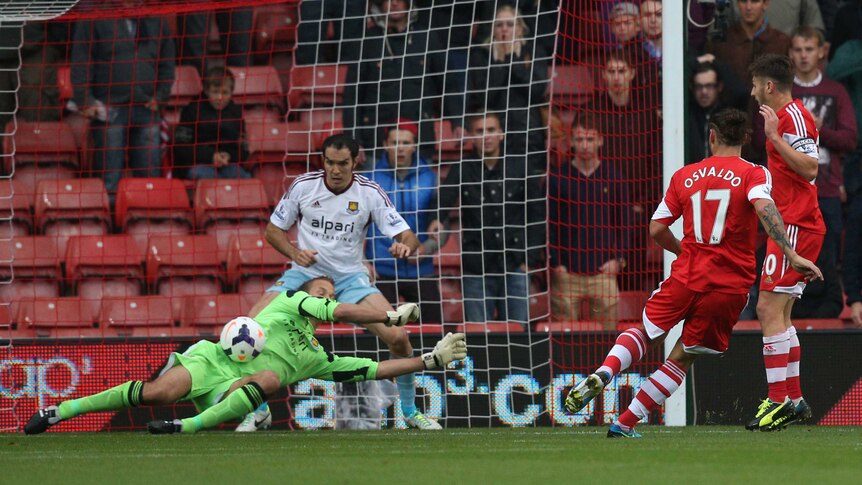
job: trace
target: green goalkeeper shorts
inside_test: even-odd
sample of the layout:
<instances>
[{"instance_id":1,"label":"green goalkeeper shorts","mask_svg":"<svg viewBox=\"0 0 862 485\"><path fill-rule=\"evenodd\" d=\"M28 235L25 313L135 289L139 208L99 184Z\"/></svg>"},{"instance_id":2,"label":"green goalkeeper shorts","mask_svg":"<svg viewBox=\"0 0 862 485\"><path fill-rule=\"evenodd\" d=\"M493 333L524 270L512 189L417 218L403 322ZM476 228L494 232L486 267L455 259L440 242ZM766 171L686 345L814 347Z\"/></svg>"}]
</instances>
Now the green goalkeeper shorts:
<instances>
[{"instance_id":1,"label":"green goalkeeper shorts","mask_svg":"<svg viewBox=\"0 0 862 485\"><path fill-rule=\"evenodd\" d=\"M229 389L232 384L246 375L241 367L229 359L221 348L219 344L208 341L199 341L191 346L183 354L173 353L170 357L162 373L177 365L184 367L191 374L191 390L182 400L190 400L200 412L218 403Z\"/></svg>"}]
</instances>

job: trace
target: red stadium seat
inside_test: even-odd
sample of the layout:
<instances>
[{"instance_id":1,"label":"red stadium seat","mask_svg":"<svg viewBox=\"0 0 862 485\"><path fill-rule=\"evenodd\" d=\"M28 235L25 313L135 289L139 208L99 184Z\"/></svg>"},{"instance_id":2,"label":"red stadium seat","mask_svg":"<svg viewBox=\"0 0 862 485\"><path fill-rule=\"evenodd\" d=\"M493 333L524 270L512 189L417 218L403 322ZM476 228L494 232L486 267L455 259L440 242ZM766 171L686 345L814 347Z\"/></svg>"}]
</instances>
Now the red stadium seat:
<instances>
[{"instance_id":1,"label":"red stadium seat","mask_svg":"<svg viewBox=\"0 0 862 485\"><path fill-rule=\"evenodd\" d=\"M313 66L294 66L291 71L290 80L290 90L288 96L288 103L291 110L307 107L317 108L318 107L339 105L343 100L344 87L346 83L347 65L315 65Z\"/></svg>"},{"instance_id":2,"label":"red stadium seat","mask_svg":"<svg viewBox=\"0 0 862 485\"><path fill-rule=\"evenodd\" d=\"M108 298L102 301L98 319L100 328L111 330L122 336L171 336L178 333L175 326L172 311L172 303L170 298L159 296L140 296L125 298Z\"/></svg>"},{"instance_id":3,"label":"red stadium seat","mask_svg":"<svg viewBox=\"0 0 862 485\"><path fill-rule=\"evenodd\" d=\"M58 66L57 71L57 86L59 93L59 100L64 103L73 97L73 86L71 80L71 70L70 66Z\"/></svg>"},{"instance_id":4,"label":"red stadium seat","mask_svg":"<svg viewBox=\"0 0 862 485\"><path fill-rule=\"evenodd\" d=\"M160 295L172 297L174 315L179 318L184 297L192 295L211 295L221 293L224 280L219 248L214 237L207 235L191 235L185 236L158 235L150 237L147 249L147 276L152 292Z\"/></svg>"},{"instance_id":5,"label":"red stadium seat","mask_svg":"<svg viewBox=\"0 0 862 485\"><path fill-rule=\"evenodd\" d=\"M3 157L3 170L8 174L14 173L14 178L28 187L30 191L34 190L39 181L71 177L76 175L81 166L79 148L76 138L70 126L63 122L16 122L8 122L5 128L6 136L3 136L3 153L10 155Z\"/></svg>"},{"instance_id":6,"label":"red stadium seat","mask_svg":"<svg viewBox=\"0 0 862 485\"><path fill-rule=\"evenodd\" d=\"M252 305L238 294L222 294L218 295L198 296L186 297L181 318L181 327L190 328L203 335L219 335L223 326L235 317L247 315Z\"/></svg>"},{"instance_id":7,"label":"red stadium seat","mask_svg":"<svg viewBox=\"0 0 862 485\"><path fill-rule=\"evenodd\" d=\"M10 240L0 241L0 290L0 301L11 302L11 315L17 315L18 303L23 300L39 297L56 297L60 295L63 278L61 267L62 254L59 250L56 238L47 236L23 236Z\"/></svg>"},{"instance_id":8,"label":"red stadium seat","mask_svg":"<svg viewBox=\"0 0 862 485\"><path fill-rule=\"evenodd\" d=\"M460 242L461 234L459 225L455 224L446 233L447 239L443 245L433 257L435 266L441 275L450 275L457 276L461 274L461 251Z\"/></svg>"},{"instance_id":9,"label":"red stadium seat","mask_svg":"<svg viewBox=\"0 0 862 485\"><path fill-rule=\"evenodd\" d=\"M472 149L472 142L471 140L455 136L451 122L447 120L436 120L434 126L436 145L433 159L440 161L458 161L463 160L465 153L469 153Z\"/></svg>"},{"instance_id":10,"label":"red stadium seat","mask_svg":"<svg viewBox=\"0 0 862 485\"><path fill-rule=\"evenodd\" d=\"M239 293L254 293L259 295L277 279L284 271L288 258L277 251L260 235L241 235L233 236L229 244L227 256L227 282Z\"/></svg>"},{"instance_id":11,"label":"red stadium seat","mask_svg":"<svg viewBox=\"0 0 862 485\"><path fill-rule=\"evenodd\" d=\"M231 237L238 234L247 234L260 235L268 222L270 214L268 196L262 182L256 179L209 179L198 181L195 193L195 215L197 227L208 234L216 236L219 248L226 249Z\"/></svg>"},{"instance_id":12,"label":"red stadium seat","mask_svg":"<svg viewBox=\"0 0 862 485\"><path fill-rule=\"evenodd\" d=\"M555 105L566 106L572 106L586 103L592 95L595 89L593 77L588 67L582 65L564 64L558 64L549 70L549 78L551 82L550 89Z\"/></svg>"},{"instance_id":13,"label":"red stadium seat","mask_svg":"<svg viewBox=\"0 0 862 485\"><path fill-rule=\"evenodd\" d=\"M250 106L272 107L283 113L285 108L284 93L278 73L273 66L268 65L264 66L229 67L234 77L235 82L233 98L236 103L245 107Z\"/></svg>"},{"instance_id":14,"label":"red stadium seat","mask_svg":"<svg viewBox=\"0 0 862 485\"><path fill-rule=\"evenodd\" d=\"M583 332L600 332L604 330L603 326L600 322L592 321L551 321L547 322L538 322L532 325L533 331L547 333L560 333Z\"/></svg>"},{"instance_id":15,"label":"red stadium seat","mask_svg":"<svg viewBox=\"0 0 862 485\"><path fill-rule=\"evenodd\" d=\"M255 51L259 53L269 53L291 50L296 42L296 33L299 22L298 3L294 4L282 4L266 5L255 7L254 14L253 30L255 35Z\"/></svg>"},{"instance_id":16,"label":"red stadium seat","mask_svg":"<svg viewBox=\"0 0 862 485\"><path fill-rule=\"evenodd\" d=\"M177 65L175 69L175 78L171 88L168 106L178 111L185 106L199 97L203 91L202 81L198 72L195 68L191 66Z\"/></svg>"},{"instance_id":17,"label":"red stadium seat","mask_svg":"<svg viewBox=\"0 0 862 485\"><path fill-rule=\"evenodd\" d=\"M193 229L191 205L183 182L175 179L155 178L124 178L120 180L116 202L116 227L133 236L141 248L145 248L148 237L155 234L184 235L191 233Z\"/></svg>"},{"instance_id":18,"label":"red stadium seat","mask_svg":"<svg viewBox=\"0 0 862 485\"><path fill-rule=\"evenodd\" d=\"M66 276L69 288L82 298L92 303L95 309L102 299L108 297L127 297L140 295L145 287L144 252L130 235L108 235L104 236L76 236L69 239L66 251Z\"/></svg>"},{"instance_id":19,"label":"red stadium seat","mask_svg":"<svg viewBox=\"0 0 862 485\"><path fill-rule=\"evenodd\" d=\"M287 161L307 162L313 149L313 138L306 127L302 124L284 123L248 122L245 127L250 159L245 164L253 168L261 164L281 163Z\"/></svg>"},{"instance_id":20,"label":"red stadium seat","mask_svg":"<svg viewBox=\"0 0 862 485\"><path fill-rule=\"evenodd\" d=\"M63 337L75 336L76 331L80 331L80 336L94 336L102 334L95 330L95 322L98 315L98 306L94 306L88 301L79 297L58 297L54 298L39 298L21 302L18 312L17 322L18 326L32 329L38 337Z\"/></svg>"},{"instance_id":21,"label":"red stadium seat","mask_svg":"<svg viewBox=\"0 0 862 485\"><path fill-rule=\"evenodd\" d=\"M68 237L75 235L102 235L110 232L111 223L107 192L101 179L75 179L43 180L37 185L34 209L35 213L35 225L42 234L56 236L62 252L65 250L65 243Z\"/></svg>"},{"instance_id":22,"label":"red stadium seat","mask_svg":"<svg viewBox=\"0 0 862 485\"><path fill-rule=\"evenodd\" d=\"M334 134L341 133L344 131L343 124L343 113L341 109L333 107L334 108L328 108L305 110L300 110L300 123L304 124L304 128L312 133L313 147L319 149L326 138Z\"/></svg>"},{"instance_id":23,"label":"red stadium seat","mask_svg":"<svg viewBox=\"0 0 862 485\"><path fill-rule=\"evenodd\" d=\"M544 292L532 289L529 299L529 317L531 321L544 318L547 318L550 313L550 308L549 295L546 291Z\"/></svg>"},{"instance_id":24,"label":"red stadium seat","mask_svg":"<svg viewBox=\"0 0 862 485\"><path fill-rule=\"evenodd\" d=\"M463 302L463 297L461 292L460 279L445 278L441 278L440 282L442 305L443 317L444 323L463 323L464 319Z\"/></svg>"},{"instance_id":25,"label":"red stadium seat","mask_svg":"<svg viewBox=\"0 0 862 485\"><path fill-rule=\"evenodd\" d=\"M32 212L34 201L34 192L24 184L7 178L0 180L0 225L0 239L10 239L14 237L28 235L33 232L33 217Z\"/></svg>"},{"instance_id":26,"label":"red stadium seat","mask_svg":"<svg viewBox=\"0 0 862 485\"><path fill-rule=\"evenodd\" d=\"M254 176L264 184L269 200L272 206L276 205L293 182L297 177L308 172L307 166L307 162L286 162L282 164L261 164L256 167L254 171Z\"/></svg>"}]
</instances>

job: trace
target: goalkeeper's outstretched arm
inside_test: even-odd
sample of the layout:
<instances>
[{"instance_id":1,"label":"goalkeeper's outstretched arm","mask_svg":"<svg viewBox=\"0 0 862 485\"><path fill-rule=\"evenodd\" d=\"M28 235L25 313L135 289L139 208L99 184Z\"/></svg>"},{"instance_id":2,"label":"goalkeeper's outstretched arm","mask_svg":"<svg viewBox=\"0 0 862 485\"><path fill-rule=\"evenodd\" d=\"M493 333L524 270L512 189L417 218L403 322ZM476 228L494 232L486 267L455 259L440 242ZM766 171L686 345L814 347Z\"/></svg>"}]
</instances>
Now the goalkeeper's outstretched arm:
<instances>
[{"instance_id":1,"label":"goalkeeper's outstretched arm","mask_svg":"<svg viewBox=\"0 0 862 485\"><path fill-rule=\"evenodd\" d=\"M442 368L452 361L464 359L467 355L466 336L462 333L449 333L438 342L433 350L418 357L403 359L393 359L380 362L376 374L376 379L380 380L420 371Z\"/></svg>"}]
</instances>

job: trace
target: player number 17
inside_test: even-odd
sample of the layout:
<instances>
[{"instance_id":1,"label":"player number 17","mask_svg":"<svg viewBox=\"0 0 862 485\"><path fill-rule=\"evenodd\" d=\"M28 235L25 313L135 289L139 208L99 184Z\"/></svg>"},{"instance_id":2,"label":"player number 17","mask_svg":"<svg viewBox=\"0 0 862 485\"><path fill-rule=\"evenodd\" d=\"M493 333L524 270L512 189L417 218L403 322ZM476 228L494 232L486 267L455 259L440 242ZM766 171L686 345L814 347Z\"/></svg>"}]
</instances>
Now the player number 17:
<instances>
[{"instance_id":1,"label":"player number 17","mask_svg":"<svg viewBox=\"0 0 862 485\"><path fill-rule=\"evenodd\" d=\"M712 189L707 191L703 200L717 200L719 203L716 212L711 234L709 240L709 244L715 245L720 243L723 235L727 211L729 206L731 193L729 189ZM693 219L693 230L697 243L704 243L702 225L702 212L701 191L698 191L691 195Z\"/></svg>"}]
</instances>

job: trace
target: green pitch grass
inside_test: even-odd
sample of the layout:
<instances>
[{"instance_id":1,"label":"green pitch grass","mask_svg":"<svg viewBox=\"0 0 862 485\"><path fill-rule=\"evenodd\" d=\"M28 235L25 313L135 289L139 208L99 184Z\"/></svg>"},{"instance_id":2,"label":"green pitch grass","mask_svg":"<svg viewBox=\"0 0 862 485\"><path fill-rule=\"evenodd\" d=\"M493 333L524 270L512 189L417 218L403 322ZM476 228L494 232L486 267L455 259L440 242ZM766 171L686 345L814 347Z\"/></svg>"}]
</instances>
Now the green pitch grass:
<instances>
[{"instance_id":1,"label":"green pitch grass","mask_svg":"<svg viewBox=\"0 0 862 485\"><path fill-rule=\"evenodd\" d=\"M260 432L252 435L208 431L195 435L150 436L143 432L24 435L0 435L0 483L84 483L209 484L306 483L465 484L482 483L549 484L572 483L780 483L862 483L862 428L794 427L779 433L751 433L736 427L704 427L670 428L641 426L642 440L606 440L606 428L555 429L482 429L433 432L401 431L354 432Z\"/></svg>"}]
</instances>

